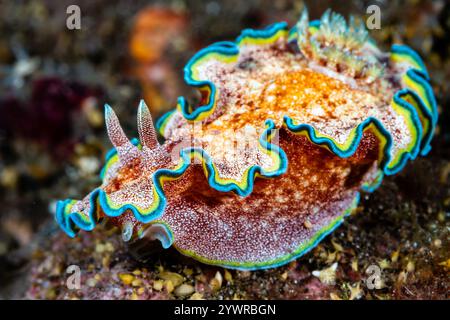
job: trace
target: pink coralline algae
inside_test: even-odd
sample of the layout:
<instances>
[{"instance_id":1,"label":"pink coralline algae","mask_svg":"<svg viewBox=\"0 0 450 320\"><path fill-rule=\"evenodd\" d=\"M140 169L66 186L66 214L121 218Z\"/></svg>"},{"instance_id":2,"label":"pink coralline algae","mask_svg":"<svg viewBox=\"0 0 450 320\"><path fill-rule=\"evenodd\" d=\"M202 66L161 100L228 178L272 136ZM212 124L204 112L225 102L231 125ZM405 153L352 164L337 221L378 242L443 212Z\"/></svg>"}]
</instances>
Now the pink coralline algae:
<instances>
[{"instance_id":1,"label":"pink coralline algae","mask_svg":"<svg viewBox=\"0 0 450 320\"><path fill-rule=\"evenodd\" d=\"M107 130L114 148L108 155L102 173L103 183L82 200L66 200L58 202L56 218L60 226L72 238L79 230L90 231L102 220L109 219L122 229L124 241L159 240L164 248L173 246L182 253L205 263L238 269L262 269L282 265L306 253L342 223L343 219L357 206L360 192L370 192L379 186L384 176L398 173L409 160L428 153L437 119L436 103L429 82L429 76L421 59L412 49L403 45L394 45L389 52L382 52L370 38L363 24L352 18L347 23L341 15L328 11L319 20L310 21L305 10L298 23L290 31L285 23L277 23L263 30L244 30L235 42L219 42L199 51L185 67L185 82L199 90L202 102L195 106L180 96L176 109L159 119L157 128L166 141L159 145L150 114L143 101L138 108L138 139L129 140L124 133L115 114L109 106L105 107Z\"/></svg>"},{"instance_id":2,"label":"pink coralline algae","mask_svg":"<svg viewBox=\"0 0 450 320\"><path fill-rule=\"evenodd\" d=\"M82 110L85 102L91 99L95 101L103 96L103 91L97 87L90 87L77 82L68 82L56 77L43 77L33 81L30 97L27 101L23 101L22 97L18 97L14 95L10 95L5 98L0 100L0 111L2 115L0 118L0 134L10 139L17 137L38 143L42 147L47 148L56 159L67 159L72 153L75 142L74 135L74 127L73 120Z\"/></svg>"}]
</instances>

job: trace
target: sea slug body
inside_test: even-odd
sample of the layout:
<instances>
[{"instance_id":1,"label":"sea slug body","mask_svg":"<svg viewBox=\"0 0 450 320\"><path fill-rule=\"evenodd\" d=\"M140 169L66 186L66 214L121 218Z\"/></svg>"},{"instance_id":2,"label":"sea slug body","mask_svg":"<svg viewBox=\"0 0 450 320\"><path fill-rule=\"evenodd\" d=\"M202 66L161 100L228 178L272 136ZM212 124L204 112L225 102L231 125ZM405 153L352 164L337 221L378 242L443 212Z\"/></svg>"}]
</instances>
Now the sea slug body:
<instances>
[{"instance_id":1,"label":"sea slug body","mask_svg":"<svg viewBox=\"0 0 450 320\"><path fill-rule=\"evenodd\" d=\"M90 231L105 218L122 227L122 237L126 242L141 238L161 241L163 248L173 246L182 253L205 263L243 270L271 268L282 265L306 253L342 223L343 219L357 206L361 190L369 193L379 186L384 176L397 173L411 160L430 151L430 144L437 121L437 107L424 63L411 48L395 44L387 54L379 50L362 24L352 18L347 23L341 15L328 11L318 20L310 22L306 9L295 27L289 30L286 23L277 23L263 30L244 30L235 42L219 42L200 51L189 61L184 70L186 83L200 91L200 105L193 105L181 97L176 108L158 120L156 127L166 141L160 145L148 108L142 100L138 110L138 139L129 140L125 135L114 112L109 106L105 106L105 119L108 133L114 149L108 153L101 175L103 183L82 200L66 200L58 202L56 218L62 229L73 238L79 230Z\"/></svg>"}]
</instances>

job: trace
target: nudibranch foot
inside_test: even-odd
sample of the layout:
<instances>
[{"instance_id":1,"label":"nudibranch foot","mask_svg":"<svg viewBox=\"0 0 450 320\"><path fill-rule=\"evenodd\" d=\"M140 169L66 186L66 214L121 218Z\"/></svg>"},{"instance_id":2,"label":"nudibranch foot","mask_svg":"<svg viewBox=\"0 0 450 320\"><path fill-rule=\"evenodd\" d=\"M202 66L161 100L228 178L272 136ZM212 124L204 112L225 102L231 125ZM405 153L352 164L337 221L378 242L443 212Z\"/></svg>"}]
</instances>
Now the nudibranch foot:
<instances>
[{"instance_id":1,"label":"nudibranch foot","mask_svg":"<svg viewBox=\"0 0 450 320\"><path fill-rule=\"evenodd\" d=\"M430 151L430 144L438 117L435 99L429 83L429 75L420 57L407 46L394 45L387 54L378 48L362 24L351 18L348 24L341 15L327 11L320 20L310 21L305 10L295 27L289 30L286 23L277 23L263 30L244 30L235 42L219 42L198 52L185 67L185 81L199 90L202 98L198 107L180 97L176 108L158 120L157 128L166 141L159 145L150 113L143 101L138 108L138 139L129 140L121 129L117 117L109 106L105 107L106 126L114 149L107 154L105 166L101 173L102 184L81 201L66 200L58 203L56 218L62 229L71 237L79 230L91 231L100 220L107 218L121 228L123 240L132 243L145 237L145 242L158 240L164 249L172 246L182 253L208 264L244 270L264 269L282 265L306 253L337 227L357 205L361 191L371 192L380 186L384 177L397 173L411 160Z\"/></svg>"}]
</instances>

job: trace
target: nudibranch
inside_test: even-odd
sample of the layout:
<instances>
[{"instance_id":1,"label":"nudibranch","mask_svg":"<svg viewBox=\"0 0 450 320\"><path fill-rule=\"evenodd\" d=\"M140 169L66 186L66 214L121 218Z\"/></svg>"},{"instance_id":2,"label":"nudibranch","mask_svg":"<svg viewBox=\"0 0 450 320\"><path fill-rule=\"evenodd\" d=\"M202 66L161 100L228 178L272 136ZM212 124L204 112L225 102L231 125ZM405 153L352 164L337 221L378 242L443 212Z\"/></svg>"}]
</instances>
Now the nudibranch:
<instances>
[{"instance_id":1,"label":"nudibranch","mask_svg":"<svg viewBox=\"0 0 450 320\"><path fill-rule=\"evenodd\" d=\"M106 156L106 163L101 174L103 183L80 201L66 200L58 202L56 218L62 229L73 238L79 230L90 231L102 220L107 218L120 227L124 241L140 239L159 240L164 248L173 246L179 251L204 263L243 270L271 268L282 265L306 253L341 224L357 205L361 191L370 192L379 186L384 176L398 173L408 161L427 154L437 121L437 108L426 68L418 54L405 45L393 45L390 52L382 52L370 37L363 24L352 18L347 22L341 15L328 11L318 20L310 21L305 9L296 25L290 31L286 23L277 23L262 30L244 30L235 42L218 42L200 51L189 61L184 70L186 83L199 90L199 102L195 104L180 96L176 108L158 120L155 130L149 111L143 101L138 108L137 124L139 139L129 140L120 126L116 115L109 106L104 107L108 134L114 147ZM165 139L163 144L158 143L156 129Z\"/></svg>"}]
</instances>

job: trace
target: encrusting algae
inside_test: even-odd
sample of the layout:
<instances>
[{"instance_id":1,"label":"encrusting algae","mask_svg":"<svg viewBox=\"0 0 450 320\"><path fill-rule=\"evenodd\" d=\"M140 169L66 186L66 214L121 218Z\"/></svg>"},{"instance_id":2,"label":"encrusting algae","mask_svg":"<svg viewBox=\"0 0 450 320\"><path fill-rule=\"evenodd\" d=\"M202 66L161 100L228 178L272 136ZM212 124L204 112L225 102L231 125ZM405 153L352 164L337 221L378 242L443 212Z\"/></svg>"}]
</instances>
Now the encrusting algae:
<instances>
[{"instance_id":1,"label":"encrusting algae","mask_svg":"<svg viewBox=\"0 0 450 320\"><path fill-rule=\"evenodd\" d=\"M437 120L436 102L429 84L429 76L420 57L407 46L395 45L386 54L377 47L362 24L351 18L348 24L340 14L327 11L320 20L310 21L305 10L297 25L289 30L286 23L277 23L263 30L244 30L235 42L219 42L199 51L185 67L185 81L201 93L201 104L194 106L181 96L175 109L158 120L157 127L166 142L159 144L150 113L143 101L138 108L138 139L129 140L124 133L115 114L109 106L105 107L106 126L114 149L108 153L101 175L103 183L81 201L65 200L58 203L56 218L62 229L72 238L80 230L90 231L105 217L121 228L124 241L159 240L164 248L173 246L182 253L205 263L243 270L252 270L280 266L306 253L336 228L358 203L360 191L371 192L379 186L384 176L399 173L409 160L428 153ZM185 287L177 293L192 292L191 288Z\"/></svg>"}]
</instances>

